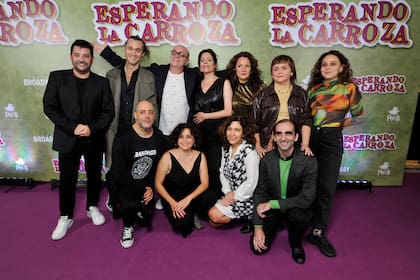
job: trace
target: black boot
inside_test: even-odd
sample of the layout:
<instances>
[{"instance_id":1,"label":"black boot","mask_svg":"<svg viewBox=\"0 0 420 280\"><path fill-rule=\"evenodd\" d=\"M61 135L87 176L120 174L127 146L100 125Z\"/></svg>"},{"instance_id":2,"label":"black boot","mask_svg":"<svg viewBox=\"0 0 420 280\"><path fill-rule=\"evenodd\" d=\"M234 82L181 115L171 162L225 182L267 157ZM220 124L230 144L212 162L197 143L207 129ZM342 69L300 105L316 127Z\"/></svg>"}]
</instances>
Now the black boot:
<instances>
[{"instance_id":1,"label":"black boot","mask_svg":"<svg viewBox=\"0 0 420 280\"><path fill-rule=\"evenodd\" d=\"M247 218L244 223L241 229L240 228L240 232L244 234L252 232L252 220L251 218Z\"/></svg>"}]
</instances>

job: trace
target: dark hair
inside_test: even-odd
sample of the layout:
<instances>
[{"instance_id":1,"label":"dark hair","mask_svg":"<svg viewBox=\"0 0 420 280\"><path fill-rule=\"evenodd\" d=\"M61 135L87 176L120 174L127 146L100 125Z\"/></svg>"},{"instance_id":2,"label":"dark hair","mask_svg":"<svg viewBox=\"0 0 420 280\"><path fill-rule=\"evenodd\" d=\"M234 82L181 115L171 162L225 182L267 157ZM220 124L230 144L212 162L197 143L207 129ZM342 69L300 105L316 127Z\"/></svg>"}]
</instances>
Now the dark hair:
<instances>
[{"instance_id":1,"label":"dark hair","mask_svg":"<svg viewBox=\"0 0 420 280\"><path fill-rule=\"evenodd\" d=\"M250 75L249 80L247 84L252 92L256 92L260 90L264 83L261 77L261 72L258 66L258 60L250 53L246 51L242 51L233 56L229 62L226 68L226 77L231 83L232 88L234 92L239 85L239 81L235 70L238 59L242 57L249 59L251 66L251 71Z\"/></svg>"},{"instance_id":2,"label":"dark hair","mask_svg":"<svg viewBox=\"0 0 420 280\"><path fill-rule=\"evenodd\" d=\"M194 138L195 142L195 146L199 147L200 141L200 137L199 133L194 124L190 123L181 123L176 126L172 132L169 137L169 143L172 148L177 146L177 142L181 134L184 129L189 129L191 133L191 134Z\"/></svg>"},{"instance_id":3,"label":"dark hair","mask_svg":"<svg viewBox=\"0 0 420 280\"><path fill-rule=\"evenodd\" d=\"M201 50L198 56L198 66L200 66L200 64L201 56L205 53L209 53L212 57L216 65L217 65L217 56L215 52L212 49L208 48L210 49L205 49Z\"/></svg>"},{"instance_id":4,"label":"dark hair","mask_svg":"<svg viewBox=\"0 0 420 280\"><path fill-rule=\"evenodd\" d=\"M322 76L321 71L322 62L324 58L328 55L333 55L337 57L342 65L343 69L343 71L338 75L338 79L340 83L348 83L352 82L353 72L351 68L349 60L341 53L338 51L334 50L330 50L330 51L324 53L319 57L314 66L311 72L311 74L310 81L308 85L308 89L310 89L315 86L322 83L324 79Z\"/></svg>"},{"instance_id":5,"label":"dark hair","mask_svg":"<svg viewBox=\"0 0 420 280\"><path fill-rule=\"evenodd\" d=\"M299 132L297 124L293 121L289 119L282 119L278 121L274 124L274 125L272 129L272 134L276 133L275 132L276 127L278 124L285 123L291 123L293 126L295 134L298 134Z\"/></svg>"},{"instance_id":6,"label":"dark hair","mask_svg":"<svg viewBox=\"0 0 420 280\"><path fill-rule=\"evenodd\" d=\"M71 46L71 52L70 54L74 53L73 52L74 47L86 48L90 50L90 53L92 57L94 56L93 53L93 47L91 43L85 40L79 39L78 39L74 41Z\"/></svg>"},{"instance_id":7,"label":"dark hair","mask_svg":"<svg viewBox=\"0 0 420 280\"><path fill-rule=\"evenodd\" d=\"M294 61L290 56L286 55L279 55L274 58L273 59L271 63L270 73L272 73L272 72L274 65L281 63L287 63L291 69L292 75L290 78L290 81L292 85L296 85L295 84L297 77L296 67Z\"/></svg>"},{"instance_id":8,"label":"dark hair","mask_svg":"<svg viewBox=\"0 0 420 280\"><path fill-rule=\"evenodd\" d=\"M232 116L227 118L224 122L219 128L219 134L223 140L223 146L226 150L227 149L229 148L230 144L227 139L226 135L226 131L229 126L235 121L239 122L243 130L243 136L242 138L248 143L252 145L255 145L255 139L251 127L247 121L247 118L240 116Z\"/></svg>"},{"instance_id":9,"label":"dark hair","mask_svg":"<svg viewBox=\"0 0 420 280\"><path fill-rule=\"evenodd\" d=\"M145 56L149 56L150 54L150 52L144 40L142 39L138 36L130 36L125 43L125 47L130 39L132 39L133 40L142 42L143 46L143 51Z\"/></svg>"}]
</instances>

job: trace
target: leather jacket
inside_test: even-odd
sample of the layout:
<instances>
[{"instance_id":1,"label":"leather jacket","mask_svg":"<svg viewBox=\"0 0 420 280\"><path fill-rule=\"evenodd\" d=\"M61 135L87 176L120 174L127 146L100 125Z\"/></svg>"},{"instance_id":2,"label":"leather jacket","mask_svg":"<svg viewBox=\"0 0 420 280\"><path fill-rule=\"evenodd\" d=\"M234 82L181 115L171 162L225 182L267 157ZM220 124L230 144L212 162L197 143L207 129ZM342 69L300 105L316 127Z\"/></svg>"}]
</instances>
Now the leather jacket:
<instances>
[{"instance_id":1,"label":"leather jacket","mask_svg":"<svg viewBox=\"0 0 420 280\"><path fill-rule=\"evenodd\" d=\"M274 83L271 84L259 92L253 102L251 118L253 124L254 132L260 134L260 138L261 146L264 147L268 144L270 137L272 133L272 129L277 120L279 112L280 104L279 99L274 90ZM299 133L303 125L312 126L312 116L308 97L304 89L297 85L293 85L292 91L288 101L288 111L290 120L296 123L299 129Z\"/></svg>"}]
</instances>

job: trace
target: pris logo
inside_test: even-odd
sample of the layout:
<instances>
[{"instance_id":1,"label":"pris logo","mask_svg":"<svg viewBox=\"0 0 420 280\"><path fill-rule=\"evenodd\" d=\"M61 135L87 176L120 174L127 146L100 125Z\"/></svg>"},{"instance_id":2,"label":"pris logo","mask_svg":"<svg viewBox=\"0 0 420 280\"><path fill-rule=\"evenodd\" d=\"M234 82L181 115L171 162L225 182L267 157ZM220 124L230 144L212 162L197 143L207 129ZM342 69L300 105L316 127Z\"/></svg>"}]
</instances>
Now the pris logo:
<instances>
[{"instance_id":1,"label":"pris logo","mask_svg":"<svg viewBox=\"0 0 420 280\"><path fill-rule=\"evenodd\" d=\"M19 118L18 112L15 111L15 108L13 104L9 103L5 108L4 106L5 112L4 111L5 115L5 117L6 119L17 118L15 119Z\"/></svg>"},{"instance_id":2,"label":"pris logo","mask_svg":"<svg viewBox=\"0 0 420 280\"><path fill-rule=\"evenodd\" d=\"M384 162L381 166L380 164L377 174L379 176L389 176L391 175L390 164L388 162Z\"/></svg>"},{"instance_id":3,"label":"pris logo","mask_svg":"<svg viewBox=\"0 0 420 280\"><path fill-rule=\"evenodd\" d=\"M388 114L386 118L387 122L400 122L400 117L399 113L400 111L398 107L394 106L391 110L388 111Z\"/></svg>"}]
</instances>

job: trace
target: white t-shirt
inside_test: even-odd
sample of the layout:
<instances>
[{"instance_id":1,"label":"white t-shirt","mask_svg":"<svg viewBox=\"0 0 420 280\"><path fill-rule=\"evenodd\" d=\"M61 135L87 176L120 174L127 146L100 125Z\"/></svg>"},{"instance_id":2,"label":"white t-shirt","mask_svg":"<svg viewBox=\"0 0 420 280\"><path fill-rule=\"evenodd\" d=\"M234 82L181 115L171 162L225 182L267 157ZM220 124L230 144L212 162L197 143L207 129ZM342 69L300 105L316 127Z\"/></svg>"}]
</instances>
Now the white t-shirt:
<instances>
[{"instance_id":1,"label":"white t-shirt","mask_svg":"<svg viewBox=\"0 0 420 280\"><path fill-rule=\"evenodd\" d=\"M162 97L159 125L159 129L163 132L164 135L170 135L175 127L180 123L184 123L187 122L189 110L190 110L186 94L185 84L184 77L184 73L178 74L174 74L169 71L167 77L164 87Z\"/></svg>"}]
</instances>

